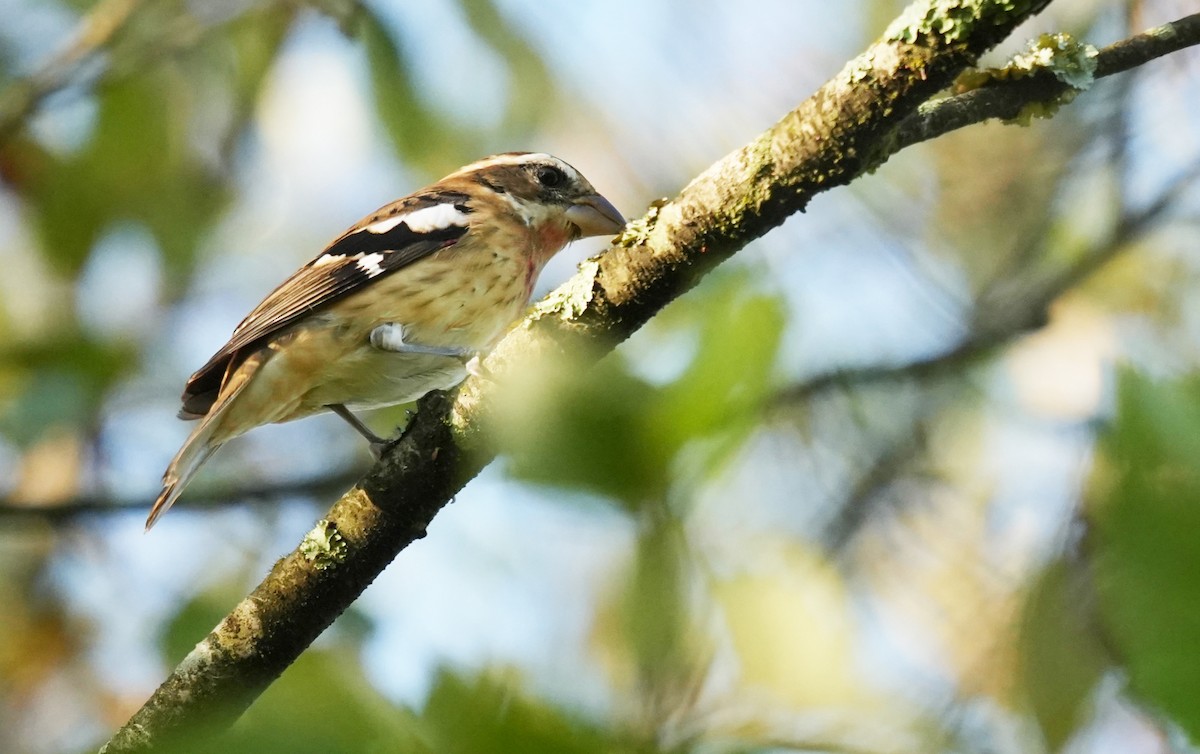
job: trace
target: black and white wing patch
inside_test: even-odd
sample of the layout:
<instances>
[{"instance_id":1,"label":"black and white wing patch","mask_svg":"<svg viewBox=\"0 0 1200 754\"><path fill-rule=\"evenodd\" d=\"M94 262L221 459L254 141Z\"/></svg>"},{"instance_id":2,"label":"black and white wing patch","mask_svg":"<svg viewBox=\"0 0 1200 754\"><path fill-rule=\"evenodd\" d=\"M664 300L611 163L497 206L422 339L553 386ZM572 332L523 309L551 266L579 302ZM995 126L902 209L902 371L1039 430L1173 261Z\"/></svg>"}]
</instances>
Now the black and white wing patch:
<instances>
[{"instance_id":1,"label":"black and white wing patch","mask_svg":"<svg viewBox=\"0 0 1200 754\"><path fill-rule=\"evenodd\" d=\"M184 391L181 418L202 417L212 404L227 373L238 365L251 347L308 315L369 284L377 278L400 269L440 249L452 246L467 232L470 212L466 196L441 194L434 196L413 196L383 209L354 226L274 290L237 326L229 342L189 379Z\"/></svg>"}]
</instances>

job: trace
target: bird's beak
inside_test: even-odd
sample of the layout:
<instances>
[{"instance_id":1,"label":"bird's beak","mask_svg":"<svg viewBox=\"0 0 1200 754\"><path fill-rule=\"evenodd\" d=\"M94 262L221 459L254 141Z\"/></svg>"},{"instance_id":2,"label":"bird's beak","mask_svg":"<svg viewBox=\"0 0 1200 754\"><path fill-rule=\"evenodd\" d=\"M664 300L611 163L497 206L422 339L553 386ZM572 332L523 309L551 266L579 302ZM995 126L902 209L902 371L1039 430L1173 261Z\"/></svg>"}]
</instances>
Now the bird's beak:
<instances>
[{"instance_id":1,"label":"bird's beak","mask_svg":"<svg viewBox=\"0 0 1200 754\"><path fill-rule=\"evenodd\" d=\"M627 221L609 201L599 194L591 194L578 199L565 212L568 221L578 229L579 237L614 235L623 228Z\"/></svg>"}]
</instances>

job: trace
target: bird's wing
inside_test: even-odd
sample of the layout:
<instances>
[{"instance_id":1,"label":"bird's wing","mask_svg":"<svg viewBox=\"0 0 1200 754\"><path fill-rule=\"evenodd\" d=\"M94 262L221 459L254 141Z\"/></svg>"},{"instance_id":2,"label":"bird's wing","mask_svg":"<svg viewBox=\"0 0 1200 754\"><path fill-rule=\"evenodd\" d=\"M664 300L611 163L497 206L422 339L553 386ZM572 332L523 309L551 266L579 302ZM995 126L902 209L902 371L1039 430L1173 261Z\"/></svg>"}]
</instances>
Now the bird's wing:
<instances>
[{"instance_id":1,"label":"bird's wing","mask_svg":"<svg viewBox=\"0 0 1200 754\"><path fill-rule=\"evenodd\" d=\"M438 250L454 245L468 231L468 196L442 192L434 195L415 195L383 208L354 226L328 246L322 253L298 270L264 299L236 328L230 340L200 369L189 378L183 394L182 418L196 418L206 414L216 398L223 382L253 348L304 317Z\"/></svg>"}]
</instances>

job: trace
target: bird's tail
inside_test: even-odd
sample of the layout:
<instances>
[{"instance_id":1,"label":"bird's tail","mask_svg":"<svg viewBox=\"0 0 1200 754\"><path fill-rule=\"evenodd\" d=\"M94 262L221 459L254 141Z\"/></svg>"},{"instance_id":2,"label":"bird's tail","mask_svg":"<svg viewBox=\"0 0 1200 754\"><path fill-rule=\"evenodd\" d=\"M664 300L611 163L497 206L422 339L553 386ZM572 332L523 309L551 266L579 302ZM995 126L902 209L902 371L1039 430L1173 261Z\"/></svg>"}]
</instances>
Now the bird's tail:
<instances>
[{"instance_id":1,"label":"bird's tail","mask_svg":"<svg viewBox=\"0 0 1200 754\"><path fill-rule=\"evenodd\" d=\"M190 436L170 464L163 476L163 487L150 512L144 528L148 531L165 512L173 505L193 476L222 443L213 441L212 437L214 425L207 416Z\"/></svg>"},{"instance_id":2,"label":"bird's tail","mask_svg":"<svg viewBox=\"0 0 1200 754\"><path fill-rule=\"evenodd\" d=\"M197 471L221 445L241 432L230 432L223 421L226 413L258 367L261 359L252 357L235 372L222 387L220 396L186 440L169 465L163 476L163 487L150 511L145 527L147 532L163 514L173 505Z\"/></svg>"}]
</instances>

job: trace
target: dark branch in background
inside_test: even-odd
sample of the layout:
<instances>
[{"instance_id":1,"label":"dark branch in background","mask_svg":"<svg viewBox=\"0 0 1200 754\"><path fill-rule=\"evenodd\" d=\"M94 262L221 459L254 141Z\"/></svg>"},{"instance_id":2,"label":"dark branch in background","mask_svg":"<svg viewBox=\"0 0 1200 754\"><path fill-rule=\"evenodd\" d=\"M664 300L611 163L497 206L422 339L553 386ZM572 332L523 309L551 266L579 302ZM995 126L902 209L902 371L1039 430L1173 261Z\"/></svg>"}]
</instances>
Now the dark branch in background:
<instances>
[{"instance_id":1,"label":"dark branch in background","mask_svg":"<svg viewBox=\"0 0 1200 754\"><path fill-rule=\"evenodd\" d=\"M903 471L910 468L912 461L922 455L927 447L927 419L933 408L925 408L914 420L910 432L894 438L875 451L874 456L854 481L849 492L837 506L834 514L821 529L821 540L826 550L835 556L845 552L847 545L879 508L888 503L886 496L893 483Z\"/></svg>"},{"instance_id":2,"label":"dark branch in background","mask_svg":"<svg viewBox=\"0 0 1200 754\"><path fill-rule=\"evenodd\" d=\"M832 390L861 388L886 383L920 383L927 387L946 384L938 381L961 376L966 370L994 358L997 353L1033 328L1028 324L1043 320L1050 304L1085 281L1088 277L1123 252L1164 217L1191 184L1200 178L1200 162L1174 179L1148 207L1135 211L1125 209L1110 235L1075 264L1050 277L1034 295L998 302L974 316L975 322L999 321L1003 326L976 328L953 349L930 357L895 365L836 371L820 374L776 395L773 406L778 410L816 399ZM935 407L952 400L952 395L930 396L931 405L914 417L911 434L899 433L874 451L874 456L858 476L847 496L837 502L837 512L825 526L821 539L832 554L840 553L885 500L886 489L924 450L925 424Z\"/></svg>"},{"instance_id":3,"label":"dark branch in background","mask_svg":"<svg viewBox=\"0 0 1200 754\"><path fill-rule=\"evenodd\" d=\"M976 364L990 362L996 355L1031 329L1022 325L1044 319L1051 303L1083 283L1107 263L1130 249L1143 236L1154 229L1179 203L1190 187L1200 179L1200 161L1186 168L1162 189L1155 199L1141 208L1131 209L1125 200L1111 232L1080 258L1035 286L1033 295L993 299L972 318L977 324L959 344L944 353L901 364L834 371L817 375L776 396L775 408L784 408L811 401L835 389L848 390L882 384L916 384L929 391L927 397L934 405L915 416L909 433L900 433L883 444L859 475L849 494L837 503L837 511L825 527L822 539L831 553L838 554L881 505L887 503L886 488L923 452L926 421L936 407L954 399L951 391L938 389L948 387ZM1118 127L1117 157L1114 169L1118 175L1126 174L1124 116ZM1045 249L1034 246L1042 254Z\"/></svg>"},{"instance_id":4,"label":"dark branch in background","mask_svg":"<svg viewBox=\"0 0 1200 754\"><path fill-rule=\"evenodd\" d=\"M82 69L90 63L105 49L126 25L143 0L105 0L92 9L81 23L79 32L71 44L36 72L9 85L0 96L0 145L23 128L27 120L49 96L67 87L79 84Z\"/></svg>"},{"instance_id":5,"label":"dark branch in background","mask_svg":"<svg viewBox=\"0 0 1200 754\"><path fill-rule=\"evenodd\" d=\"M1004 330L986 329L970 335L954 348L940 355L896 366L824 374L780 395L775 405L796 405L797 401L810 400L836 387L847 389L885 383L919 383L936 391L925 395L928 403L913 420L910 432L897 434L876 450L844 499L837 502L837 510L823 529L822 540L832 554L839 554L880 507L888 503L887 490L900 474L911 467L911 461L925 453L926 422L937 408L954 400L953 391L936 389L950 386L942 380L959 378L965 370L991 359L1001 350L1026 333L1029 329L1014 324L1033 320L1054 300L1074 289L1102 266L1127 250L1174 206L1187 187L1200 177L1200 162L1170 183L1150 206L1136 212L1124 211L1112 234L1077 263L1051 278L1036 297L1007 302L1008 306L1019 311L1001 314L999 320L1011 324ZM987 321L985 314L977 317L976 321Z\"/></svg>"},{"instance_id":6,"label":"dark branch in background","mask_svg":"<svg viewBox=\"0 0 1200 754\"><path fill-rule=\"evenodd\" d=\"M201 43L241 13L260 7L251 2L241 8L226 2L215 12L207 8L202 19L183 4L148 3L144 0L103 0L84 16L72 42L34 72L9 82L0 94L0 147L20 133L49 97L69 89L85 91L112 79L118 79L141 70L166 56L181 53ZM125 45L132 26L145 14L156 13L154 35ZM345 24L345 16L356 8L358 2L330 3L326 13ZM277 7L280 13L293 13L299 4L290 0L278 0L265 6Z\"/></svg>"},{"instance_id":7,"label":"dark branch in background","mask_svg":"<svg viewBox=\"0 0 1200 754\"><path fill-rule=\"evenodd\" d=\"M1045 323L1050 305L1065 293L1077 286L1129 247L1130 243L1145 233L1169 211L1187 188L1200 179L1200 162L1191 166L1168 184L1153 202L1140 210L1124 212L1107 238L1077 262L1048 277L1035 291L1012 300L999 300L980 308L972 318L977 324L966 337L950 350L921 359L900 364L831 371L814 376L774 397L775 406L782 407L811 399L832 389L906 380L925 381L952 374L956 375L989 358L1000 348Z\"/></svg>"},{"instance_id":8,"label":"dark branch in background","mask_svg":"<svg viewBox=\"0 0 1200 754\"><path fill-rule=\"evenodd\" d=\"M574 347L592 346L596 359L738 250L805 206L816 193L847 183L887 159L896 149L892 137L903 119L1049 0L1021 4L1021 13L1003 9L1001 2L971 4L978 16L948 24L954 39L936 34L940 1L915 4L906 15L916 27L893 26L886 35L798 108L749 145L716 163L673 199L632 224L607 253L589 262L501 343L484 365L500 381L514 366ZM105 747L106 752L144 751L190 736L210 734L229 725L314 640L408 544L422 536L436 512L494 456L487 437L488 408L497 388L489 379L470 378L456 395L433 394L424 399L402 438L354 489L344 495L296 550L278 562L263 582L192 651L147 703Z\"/></svg>"},{"instance_id":9,"label":"dark branch in background","mask_svg":"<svg viewBox=\"0 0 1200 754\"><path fill-rule=\"evenodd\" d=\"M194 494L189 494L188 509L199 510L262 501L274 501L291 496L321 497L341 491L362 477L361 471L343 470L311 478L241 486L223 491L217 490L207 491L200 489ZM83 496L50 503L13 501L0 499L0 518L15 520L25 519L50 522L56 524L68 522L84 516L118 514L135 511L144 516L150 498L119 499L103 496Z\"/></svg>"}]
</instances>

